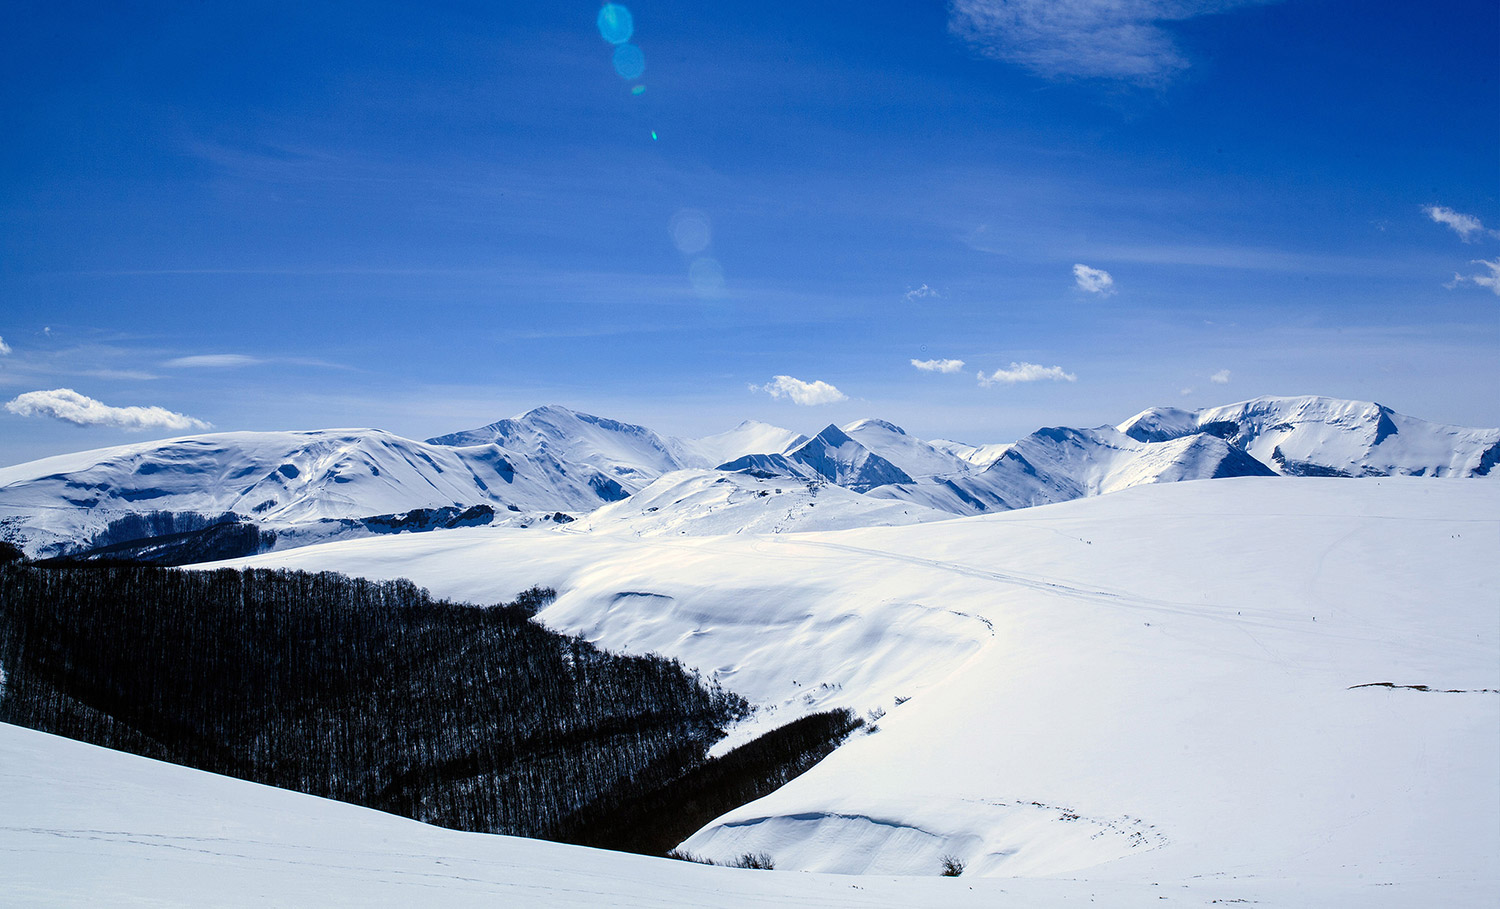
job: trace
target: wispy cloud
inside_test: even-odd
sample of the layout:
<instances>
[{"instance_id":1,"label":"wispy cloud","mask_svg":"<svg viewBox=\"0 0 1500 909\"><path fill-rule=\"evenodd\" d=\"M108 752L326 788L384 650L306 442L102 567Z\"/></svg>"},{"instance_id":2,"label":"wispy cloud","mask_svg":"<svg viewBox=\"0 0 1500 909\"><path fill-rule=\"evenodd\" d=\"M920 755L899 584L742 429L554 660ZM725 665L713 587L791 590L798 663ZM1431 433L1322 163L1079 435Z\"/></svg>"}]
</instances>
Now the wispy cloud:
<instances>
[{"instance_id":1,"label":"wispy cloud","mask_svg":"<svg viewBox=\"0 0 1500 909\"><path fill-rule=\"evenodd\" d=\"M1076 382L1076 375L1067 373L1059 366L1044 367L1038 364L1021 362L1012 362L1008 369L998 369L988 375L982 371L978 373L979 384L984 387L988 387L999 384L1009 385L1046 380Z\"/></svg>"},{"instance_id":2,"label":"wispy cloud","mask_svg":"<svg viewBox=\"0 0 1500 909\"><path fill-rule=\"evenodd\" d=\"M943 359L923 360L911 359L910 364L919 370L949 374L960 372L964 367L965 361L957 359Z\"/></svg>"},{"instance_id":3,"label":"wispy cloud","mask_svg":"<svg viewBox=\"0 0 1500 909\"><path fill-rule=\"evenodd\" d=\"M907 300L913 302L921 299L932 298L940 298L941 294L924 283L919 287L913 290L909 290L905 295Z\"/></svg>"},{"instance_id":4,"label":"wispy cloud","mask_svg":"<svg viewBox=\"0 0 1500 909\"><path fill-rule=\"evenodd\" d=\"M953 0L950 6L949 30L988 56L1025 67L1047 78L1101 78L1146 84L1161 84L1190 65L1163 24L1276 0Z\"/></svg>"},{"instance_id":5,"label":"wispy cloud","mask_svg":"<svg viewBox=\"0 0 1500 909\"><path fill-rule=\"evenodd\" d=\"M0 337L0 356L12 354L12 348L4 341L3 337Z\"/></svg>"},{"instance_id":6,"label":"wispy cloud","mask_svg":"<svg viewBox=\"0 0 1500 909\"><path fill-rule=\"evenodd\" d=\"M834 403L847 400L847 396L834 386L822 381L808 382L784 375L779 375L764 385L750 384L749 389L753 392L765 392L775 399L787 398L799 405L810 406Z\"/></svg>"},{"instance_id":7,"label":"wispy cloud","mask_svg":"<svg viewBox=\"0 0 1500 909\"><path fill-rule=\"evenodd\" d=\"M1433 222L1448 226L1466 243L1473 242L1477 237L1490 236L1500 236L1500 231L1487 230L1477 216L1461 213L1443 206L1427 205L1423 210Z\"/></svg>"},{"instance_id":8,"label":"wispy cloud","mask_svg":"<svg viewBox=\"0 0 1500 909\"><path fill-rule=\"evenodd\" d=\"M1453 280L1443 285L1450 289L1469 284L1487 288L1500 297L1500 258L1493 260L1475 260L1470 264L1481 265L1488 269L1488 274L1463 275L1455 273Z\"/></svg>"},{"instance_id":9,"label":"wispy cloud","mask_svg":"<svg viewBox=\"0 0 1500 909\"><path fill-rule=\"evenodd\" d=\"M5 410L23 417L38 416L49 417L80 426L106 426L132 430L158 428L174 430L207 429L212 426L207 422L157 406L111 406L66 388L23 393L5 404Z\"/></svg>"},{"instance_id":10,"label":"wispy cloud","mask_svg":"<svg viewBox=\"0 0 1500 909\"><path fill-rule=\"evenodd\" d=\"M1107 271L1090 267L1083 264L1075 264L1072 269L1077 287L1087 292L1104 295L1108 295L1114 292L1114 281L1112 277Z\"/></svg>"},{"instance_id":11,"label":"wispy cloud","mask_svg":"<svg viewBox=\"0 0 1500 909\"><path fill-rule=\"evenodd\" d=\"M1210 376L1210 381L1215 384L1227 384L1230 382L1231 372L1229 369L1222 369Z\"/></svg>"},{"instance_id":12,"label":"wispy cloud","mask_svg":"<svg viewBox=\"0 0 1500 909\"><path fill-rule=\"evenodd\" d=\"M259 358L241 354L210 354L180 357L165 361L162 366L172 368L234 368L258 365L266 361Z\"/></svg>"}]
</instances>

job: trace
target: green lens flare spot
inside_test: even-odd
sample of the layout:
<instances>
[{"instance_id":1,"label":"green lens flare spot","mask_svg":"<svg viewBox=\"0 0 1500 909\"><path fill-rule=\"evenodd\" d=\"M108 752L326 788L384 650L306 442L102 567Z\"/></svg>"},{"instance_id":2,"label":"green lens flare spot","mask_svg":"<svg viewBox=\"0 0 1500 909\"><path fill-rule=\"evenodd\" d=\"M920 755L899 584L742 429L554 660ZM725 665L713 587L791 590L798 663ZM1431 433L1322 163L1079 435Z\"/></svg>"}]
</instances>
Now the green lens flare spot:
<instances>
[{"instance_id":1,"label":"green lens flare spot","mask_svg":"<svg viewBox=\"0 0 1500 909\"><path fill-rule=\"evenodd\" d=\"M651 130L651 137L653 141L658 141L658 136L655 130Z\"/></svg>"},{"instance_id":2,"label":"green lens flare spot","mask_svg":"<svg viewBox=\"0 0 1500 909\"><path fill-rule=\"evenodd\" d=\"M646 89L646 86L639 84L632 87L631 92L634 95L640 95L644 93Z\"/></svg>"}]
</instances>

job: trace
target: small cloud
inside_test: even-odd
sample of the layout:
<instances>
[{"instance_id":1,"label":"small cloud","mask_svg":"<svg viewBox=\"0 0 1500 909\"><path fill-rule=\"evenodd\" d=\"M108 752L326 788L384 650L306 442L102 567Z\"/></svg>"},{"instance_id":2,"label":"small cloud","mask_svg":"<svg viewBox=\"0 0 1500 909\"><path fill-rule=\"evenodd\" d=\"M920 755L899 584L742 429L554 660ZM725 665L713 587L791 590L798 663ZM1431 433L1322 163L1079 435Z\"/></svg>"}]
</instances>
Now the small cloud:
<instances>
[{"instance_id":1,"label":"small cloud","mask_svg":"<svg viewBox=\"0 0 1500 909\"><path fill-rule=\"evenodd\" d=\"M1038 364L1011 362L1009 369L999 369L987 375L982 371L978 373L979 384L984 387L1000 384L1008 385L1046 380L1075 382L1076 375L1064 372L1060 366L1044 367Z\"/></svg>"},{"instance_id":2,"label":"small cloud","mask_svg":"<svg viewBox=\"0 0 1500 909\"><path fill-rule=\"evenodd\" d=\"M258 358L240 354L211 354L182 357L166 361L163 366L171 368L233 368L257 365L265 361Z\"/></svg>"},{"instance_id":3,"label":"small cloud","mask_svg":"<svg viewBox=\"0 0 1500 909\"><path fill-rule=\"evenodd\" d=\"M1103 78L1159 86L1190 65L1163 24L1275 0L1051 0L951 0L949 30L987 56L1019 65L1047 78Z\"/></svg>"},{"instance_id":4,"label":"small cloud","mask_svg":"<svg viewBox=\"0 0 1500 909\"><path fill-rule=\"evenodd\" d=\"M1191 387L1185 387L1180 390L1179 394L1184 397L1194 394L1195 389Z\"/></svg>"},{"instance_id":5,"label":"small cloud","mask_svg":"<svg viewBox=\"0 0 1500 909\"><path fill-rule=\"evenodd\" d=\"M1450 208L1432 205L1424 207L1423 211L1428 215L1433 222L1445 225L1455 231L1465 243L1473 242L1476 236L1500 236L1500 231L1486 230L1478 217L1458 212Z\"/></svg>"},{"instance_id":6,"label":"small cloud","mask_svg":"<svg viewBox=\"0 0 1500 909\"><path fill-rule=\"evenodd\" d=\"M1500 297L1500 258L1493 260L1475 260L1470 264L1481 265L1488 269L1489 274L1464 275L1455 273L1453 280L1444 284L1446 288L1453 289L1466 284L1487 288Z\"/></svg>"},{"instance_id":7,"label":"small cloud","mask_svg":"<svg viewBox=\"0 0 1500 909\"><path fill-rule=\"evenodd\" d=\"M788 376L780 375L774 377L772 381L760 386L752 384L748 388L753 392L765 392L775 399L788 398L798 405L811 406L834 403L847 400L847 396L834 386L822 381L807 382Z\"/></svg>"},{"instance_id":8,"label":"small cloud","mask_svg":"<svg viewBox=\"0 0 1500 909\"><path fill-rule=\"evenodd\" d=\"M3 337L0 337L0 356L12 354L12 348L4 341Z\"/></svg>"},{"instance_id":9,"label":"small cloud","mask_svg":"<svg viewBox=\"0 0 1500 909\"><path fill-rule=\"evenodd\" d=\"M1215 384L1225 385L1230 382L1231 371L1228 369L1223 369L1210 376L1210 381Z\"/></svg>"},{"instance_id":10,"label":"small cloud","mask_svg":"<svg viewBox=\"0 0 1500 909\"><path fill-rule=\"evenodd\" d=\"M921 360L913 359L909 362L918 370L948 374L960 372L965 365L964 361L956 359L945 359Z\"/></svg>"},{"instance_id":11,"label":"small cloud","mask_svg":"<svg viewBox=\"0 0 1500 909\"><path fill-rule=\"evenodd\" d=\"M5 404L5 410L23 417L44 416L81 426L107 426L130 430L140 430L158 428L174 430L207 429L212 426L207 422L155 406L139 406L117 407L108 405L66 388L23 393Z\"/></svg>"},{"instance_id":12,"label":"small cloud","mask_svg":"<svg viewBox=\"0 0 1500 909\"><path fill-rule=\"evenodd\" d=\"M930 298L941 298L939 293L924 283L917 289L908 291L905 296L908 301L914 302L921 299Z\"/></svg>"},{"instance_id":13,"label":"small cloud","mask_svg":"<svg viewBox=\"0 0 1500 909\"><path fill-rule=\"evenodd\" d=\"M1114 292L1114 280L1108 272L1101 269L1097 269L1081 264L1075 264L1072 269L1077 286L1086 292L1104 295L1108 295Z\"/></svg>"}]
</instances>

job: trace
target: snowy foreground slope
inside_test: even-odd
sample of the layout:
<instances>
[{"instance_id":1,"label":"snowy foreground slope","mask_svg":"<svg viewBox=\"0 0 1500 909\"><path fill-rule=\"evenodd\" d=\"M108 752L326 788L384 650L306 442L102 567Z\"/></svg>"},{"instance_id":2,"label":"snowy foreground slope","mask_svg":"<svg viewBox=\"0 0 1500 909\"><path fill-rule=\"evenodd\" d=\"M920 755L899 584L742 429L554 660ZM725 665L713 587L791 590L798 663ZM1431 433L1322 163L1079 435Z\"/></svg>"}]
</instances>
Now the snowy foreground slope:
<instances>
[{"instance_id":1,"label":"snowy foreground slope","mask_svg":"<svg viewBox=\"0 0 1500 909\"><path fill-rule=\"evenodd\" d=\"M598 909L602 907L692 907L696 909L753 909L774 906L844 909L975 909L1012 906L1040 909L1104 904L1117 907L1195 906L1249 899L1261 905L1312 905L1284 882L1207 879L1097 883L1077 878L996 880L783 873L719 868L523 839L448 831L384 813L166 764L0 723L0 899L7 907L114 906L384 906L505 907L509 909ZM1360 906L1410 906L1411 890L1373 883L1357 891Z\"/></svg>"},{"instance_id":2,"label":"snowy foreground slope","mask_svg":"<svg viewBox=\"0 0 1500 909\"><path fill-rule=\"evenodd\" d=\"M411 578L439 595L495 603L534 583L553 584L562 594L539 618L611 648L674 654L761 705L750 732L826 705L885 711L874 734L858 736L791 785L708 824L684 848L717 858L767 851L781 870L932 876L946 853L968 862L968 877L1000 878L1009 892L1047 882L1049 899L1106 893L1117 906L1157 883L1158 892L1286 905L1492 905L1500 885L1500 564L1500 486L1477 480L1244 478L1148 486L1047 507L928 524L815 533L708 537L470 529L336 543L256 557L247 563ZM1029 888L1021 905L1046 904Z\"/></svg>"}]
</instances>

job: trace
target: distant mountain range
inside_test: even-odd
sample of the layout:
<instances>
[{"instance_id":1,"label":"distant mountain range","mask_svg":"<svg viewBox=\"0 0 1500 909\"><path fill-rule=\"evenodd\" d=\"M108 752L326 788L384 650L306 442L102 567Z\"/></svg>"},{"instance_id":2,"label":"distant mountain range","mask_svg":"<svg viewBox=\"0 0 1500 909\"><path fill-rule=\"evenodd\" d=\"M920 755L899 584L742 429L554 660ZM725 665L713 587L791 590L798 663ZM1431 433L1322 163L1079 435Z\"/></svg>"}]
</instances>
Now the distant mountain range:
<instances>
[{"instance_id":1,"label":"distant mountain range","mask_svg":"<svg viewBox=\"0 0 1500 909\"><path fill-rule=\"evenodd\" d=\"M334 538L482 523L559 524L642 493L644 525L624 502L600 526L675 528L677 533L726 533L748 528L782 530L927 520L1049 504L1150 483L1241 476L1491 476L1500 457L1500 430L1450 427L1398 414L1379 404L1314 397L1266 397L1199 411L1153 407L1112 428L1044 428L1012 444L971 445L947 440L924 441L875 418L824 428L811 437L754 421L700 440L668 437L637 425L547 406L481 427L417 442L377 430L215 433L64 455L0 469L0 534L39 558L99 549L127 557L146 526L152 537L191 537L209 526L250 522L269 533L258 545L281 548ZM828 510L810 525L813 510L778 498L777 480L811 492L841 486L837 522ZM716 515L706 522L670 514L677 502L692 502L691 515ZM725 478L736 493L708 491Z\"/></svg>"}]
</instances>

